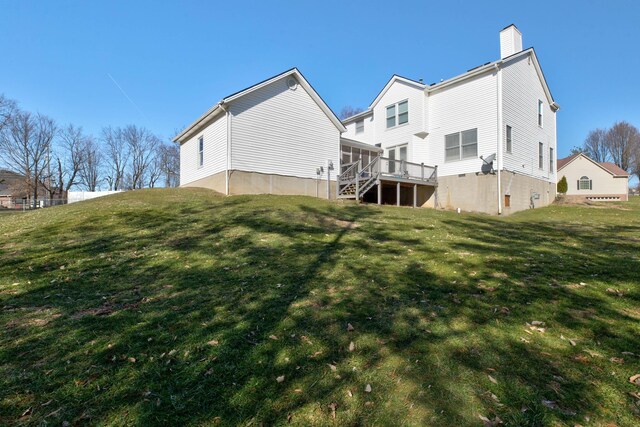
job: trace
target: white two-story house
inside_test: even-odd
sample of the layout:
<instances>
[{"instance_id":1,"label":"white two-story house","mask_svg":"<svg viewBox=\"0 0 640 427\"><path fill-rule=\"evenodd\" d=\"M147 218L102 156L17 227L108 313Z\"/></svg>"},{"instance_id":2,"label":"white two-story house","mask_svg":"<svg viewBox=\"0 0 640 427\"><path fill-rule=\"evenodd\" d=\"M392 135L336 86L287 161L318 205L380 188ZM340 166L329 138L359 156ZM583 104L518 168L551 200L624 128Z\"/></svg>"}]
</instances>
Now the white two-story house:
<instances>
[{"instance_id":1,"label":"white two-story house","mask_svg":"<svg viewBox=\"0 0 640 427\"><path fill-rule=\"evenodd\" d=\"M559 108L552 98L533 47L523 51L521 33L513 24L500 31L501 59L482 65L450 79L432 85L394 75L365 111L341 122L299 71L294 68L222 99L174 139L180 143L181 185L208 187L228 195L253 193L298 194L332 198L349 198L377 203L458 209L498 214L547 205L556 198L556 112Z\"/></svg>"},{"instance_id":2,"label":"white two-story house","mask_svg":"<svg viewBox=\"0 0 640 427\"><path fill-rule=\"evenodd\" d=\"M556 197L556 113L559 108L552 96L533 48L522 50L522 34L513 24L500 31L501 59L477 67L455 77L431 85L394 75L375 98L367 110L343 121L347 129L342 140L363 142L382 149L382 159L376 167L384 171L381 177L397 175L398 167L407 181L378 180L380 200L390 202L395 196L396 202L495 213L507 213L551 203ZM437 168L433 183L416 181L416 172L422 164ZM342 146L342 168L359 159L358 150ZM377 199L369 192L360 197L371 200ZM342 185L352 194L353 188ZM393 163L391 174L387 163Z\"/></svg>"}]
</instances>

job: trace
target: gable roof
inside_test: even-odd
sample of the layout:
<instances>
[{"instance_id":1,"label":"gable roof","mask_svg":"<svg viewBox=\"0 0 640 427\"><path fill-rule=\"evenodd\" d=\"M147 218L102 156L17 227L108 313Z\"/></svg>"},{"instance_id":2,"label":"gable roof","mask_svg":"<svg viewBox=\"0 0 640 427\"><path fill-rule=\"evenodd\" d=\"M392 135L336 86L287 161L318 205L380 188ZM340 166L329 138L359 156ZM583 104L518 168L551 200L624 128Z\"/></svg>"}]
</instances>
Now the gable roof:
<instances>
[{"instance_id":1,"label":"gable roof","mask_svg":"<svg viewBox=\"0 0 640 427\"><path fill-rule=\"evenodd\" d=\"M306 91L341 133L346 131L346 129L340 120L306 79L298 69L294 67L284 72L229 95L225 97L211 108L195 121L176 136L173 140L175 142L181 142L192 134L196 132L219 114L225 111L225 105L252 92L268 85L274 82L289 76L294 76L298 82Z\"/></svg>"},{"instance_id":2,"label":"gable roof","mask_svg":"<svg viewBox=\"0 0 640 427\"><path fill-rule=\"evenodd\" d=\"M617 165L611 162L601 162L600 165L616 176L630 176L628 172L621 168Z\"/></svg>"},{"instance_id":3,"label":"gable roof","mask_svg":"<svg viewBox=\"0 0 640 427\"><path fill-rule=\"evenodd\" d=\"M368 107L367 111L372 110L379 101L395 82L401 82L415 87L423 90L427 87L424 83L410 79L394 74Z\"/></svg>"},{"instance_id":4,"label":"gable roof","mask_svg":"<svg viewBox=\"0 0 640 427\"><path fill-rule=\"evenodd\" d=\"M486 72L489 70L516 60L524 56L531 55L537 73L551 108L555 111L559 110L560 106L554 100L539 62L533 46L504 58L491 62L486 63L470 69L466 72L435 84L429 85L394 74L366 110L343 120L343 123L348 123L360 117L364 117L373 111L373 107L377 104L380 99L396 81L401 81L408 84L420 87L427 92L436 91L448 86Z\"/></svg>"},{"instance_id":5,"label":"gable roof","mask_svg":"<svg viewBox=\"0 0 640 427\"><path fill-rule=\"evenodd\" d=\"M561 169L567 164L579 155L581 153L577 153L570 156L560 159L557 160L557 169L559 170Z\"/></svg>"},{"instance_id":6,"label":"gable roof","mask_svg":"<svg viewBox=\"0 0 640 427\"><path fill-rule=\"evenodd\" d=\"M597 162L589 157L583 153L577 153L570 156L557 160L557 171L559 171L567 165L574 161L577 157L583 157L588 160L595 165L599 167L609 173L615 177L629 177L630 175L623 169L613 163L609 162Z\"/></svg>"}]
</instances>

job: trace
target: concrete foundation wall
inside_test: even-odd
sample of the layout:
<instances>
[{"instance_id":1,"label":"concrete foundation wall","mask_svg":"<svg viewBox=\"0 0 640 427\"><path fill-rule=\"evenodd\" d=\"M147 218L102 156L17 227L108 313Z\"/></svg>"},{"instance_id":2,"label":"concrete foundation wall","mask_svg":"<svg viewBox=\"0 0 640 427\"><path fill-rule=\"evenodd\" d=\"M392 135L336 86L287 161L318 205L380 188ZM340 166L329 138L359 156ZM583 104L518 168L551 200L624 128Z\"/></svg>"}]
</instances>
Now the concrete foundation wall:
<instances>
[{"instance_id":1,"label":"concrete foundation wall","mask_svg":"<svg viewBox=\"0 0 640 427\"><path fill-rule=\"evenodd\" d=\"M290 195L303 195L323 198L327 198L327 183L326 178L318 180L314 179L263 173L232 170L230 176L230 194L267 194ZM336 190L336 181L330 181L330 186L331 198L335 200Z\"/></svg>"},{"instance_id":2,"label":"concrete foundation wall","mask_svg":"<svg viewBox=\"0 0 640 427\"><path fill-rule=\"evenodd\" d=\"M186 184L182 184L181 187L199 187L211 189L220 193L225 194L226 190L226 179L224 171L188 183Z\"/></svg>"},{"instance_id":3,"label":"concrete foundation wall","mask_svg":"<svg viewBox=\"0 0 640 427\"><path fill-rule=\"evenodd\" d=\"M439 185L435 195L429 198L422 206L427 207L435 207L449 209L460 209L464 211L482 212L492 214L498 214L497 176L493 174L479 175L473 174L458 175L438 177ZM504 215L527 209L547 206L555 200L556 194L556 187L554 183L507 171L501 171L501 178L502 183L501 200ZM509 196L510 207L505 207L506 198L505 194ZM535 193L539 194L539 199L531 198Z\"/></svg>"}]
</instances>

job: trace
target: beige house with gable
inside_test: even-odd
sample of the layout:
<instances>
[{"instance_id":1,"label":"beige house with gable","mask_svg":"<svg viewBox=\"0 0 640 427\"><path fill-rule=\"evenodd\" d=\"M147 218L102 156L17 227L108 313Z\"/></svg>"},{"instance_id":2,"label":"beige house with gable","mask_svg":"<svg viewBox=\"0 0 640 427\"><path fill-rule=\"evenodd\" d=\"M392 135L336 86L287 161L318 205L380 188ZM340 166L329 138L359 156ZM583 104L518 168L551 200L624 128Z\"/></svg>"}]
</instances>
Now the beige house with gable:
<instances>
[{"instance_id":1,"label":"beige house with gable","mask_svg":"<svg viewBox=\"0 0 640 427\"><path fill-rule=\"evenodd\" d=\"M568 185L568 190L565 197L572 201L627 201L629 189L629 174L618 166L610 162L596 162L584 154L580 153L558 160L558 174L559 180L565 175Z\"/></svg>"}]
</instances>

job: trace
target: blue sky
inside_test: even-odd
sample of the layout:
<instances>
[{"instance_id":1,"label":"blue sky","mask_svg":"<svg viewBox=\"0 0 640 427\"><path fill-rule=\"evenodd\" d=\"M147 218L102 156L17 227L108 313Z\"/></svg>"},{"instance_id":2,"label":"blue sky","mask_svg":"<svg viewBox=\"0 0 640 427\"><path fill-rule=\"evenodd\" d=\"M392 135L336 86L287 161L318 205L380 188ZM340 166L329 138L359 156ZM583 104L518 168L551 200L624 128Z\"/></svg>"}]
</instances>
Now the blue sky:
<instances>
[{"instance_id":1,"label":"blue sky","mask_svg":"<svg viewBox=\"0 0 640 427\"><path fill-rule=\"evenodd\" d=\"M97 135L104 125L140 124L167 138L199 116L222 97L296 65L336 113L344 106L366 107L393 73L433 83L499 57L499 30L513 22L523 32L524 47L535 47L555 100L562 106L558 116L559 157L567 154L572 146L580 144L590 128L610 126L615 120L626 120L640 127L640 54L640 5L631 1L587 2L568 1L504 2L412 2L282 1L278 2L208 1L0 1L0 93L19 101L23 108L48 114L61 123L74 123Z\"/></svg>"}]
</instances>

